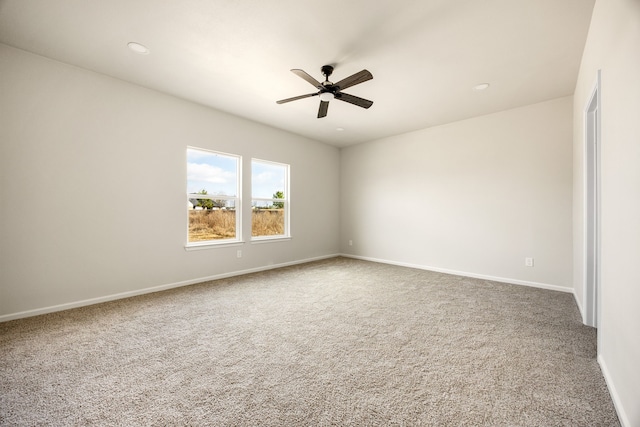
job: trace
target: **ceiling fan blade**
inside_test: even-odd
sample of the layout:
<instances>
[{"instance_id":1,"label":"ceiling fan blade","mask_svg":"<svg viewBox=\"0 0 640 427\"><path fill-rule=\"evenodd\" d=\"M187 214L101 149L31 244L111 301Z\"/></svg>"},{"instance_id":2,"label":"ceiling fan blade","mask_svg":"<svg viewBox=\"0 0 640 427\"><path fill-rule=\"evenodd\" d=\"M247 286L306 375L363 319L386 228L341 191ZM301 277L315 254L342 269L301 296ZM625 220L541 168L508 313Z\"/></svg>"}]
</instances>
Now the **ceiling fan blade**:
<instances>
[{"instance_id":1,"label":"ceiling fan blade","mask_svg":"<svg viewBox=\"0 0 640 427\"><path fill-rule=\"evenodd\" d=\"M291 69L292 72L308 82L318 89L322 89L323 85L314 78L304 71L300 69Z\"/></svg>"},{"instance_id":2,"label":"ceiling fan blade","mask_svg":"<svg viewBox=\"0 0 640 427\"><path fill-rule=\"evenodd\" d=\"M358 106L367 109L374 103L372 101L355 96L340 92L336 95L335 99L347 102Z\"/></svg>"},{"instance_id":3,"label":"ceiling fan blade","mask_svg":"<svg viewBox=\"0 0 640 427\"><path fill-rule=\"evenodd\" d=\"M294 97L276 101L277 104L281 104L293 101L318 95L318 93L311 93L313 94L308 94Z\"/></svg>"},{"instance_id":4,"label":"ceiling fan blade","mask_svg":"<svg viewBox=\"0 0 640 427\"><path fill-rule=\"evenodd\" d=\"M317 118L322 118L326 116L327 114L329 103L328 101L322 101L321 100Z\"/></svg>"},{"instance_id":5,"label":"ceiling fan blade","mask_svg":"<svg viewBox=\"0 0 640 427\"><path fill-rule=\"evenodd\" d=\"M346 78L334 84L334 85L339 87L340 90L342 90L357 84L359 84L369 80L373 79L372 75L369 71L365 69Z\"/></svg>"}]
</instances>

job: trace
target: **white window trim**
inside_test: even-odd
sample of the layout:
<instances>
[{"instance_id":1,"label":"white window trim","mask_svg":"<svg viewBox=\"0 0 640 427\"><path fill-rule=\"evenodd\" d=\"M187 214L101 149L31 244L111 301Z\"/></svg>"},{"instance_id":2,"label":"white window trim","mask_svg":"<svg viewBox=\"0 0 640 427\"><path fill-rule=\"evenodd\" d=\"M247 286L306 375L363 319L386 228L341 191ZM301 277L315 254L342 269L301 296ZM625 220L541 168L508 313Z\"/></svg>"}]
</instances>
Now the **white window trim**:
<instances>
[{"instance_id":1,"label":"white window trim","mask_svg":"<svg viewBox=\"0 0 640 427\"><path fill-rule=\"evenodd\" d=\"M186 251L209 249L218 247L233 246L241 245L245 243L242 238L242 171L243 159L241 155L212 150L191 146L187 146L187 150L193 150L202 151L224 156L235 158L237 165L237 173L236 192L237 196L219 195L200 195L196 198L216 200L234 200L236 228L236 237L232 239L226 239L212 240L193 242L188 242L189 234L189 209L187 209L186 216L186 234L187 240L184 246ZM188 202L196 194L186 192Z\"/></svg>"},{"instance_id":2,"label":"white window trim","mask_svg":"<svg viewBox=\"0 0 640 427\"><path fill-rule=\"evenodd\" d=\"M241 246L246 243L243 241L232 241L226 240L223 242L208 241L202 242L196 242L185 244L184 251L195 251L204 250L222 247L226 247Z\"/></svg>"},{"instance_id":3,"label":"white window trim","mask_svg":"<svg viewBox=\"0 0 640 427\"><path fill-rule=\"evenodd\" d=\"M292 237L290 236L278 235L271 235L269 236L258 236L252 237L251 242L251 244L256 244L271 243L277 241L287 241L292 239Z\"/></svg>"},{"instance_id":4,"label":"white window trim","mask_svg":"<svg viewBox=\"0 0 640 427\"><path fill-rule=\"evenodd\" d=\"M284 203L284 234L279 235L257 236L251 235L250 239L251 243L266 243L270 241L276 241L291 240L290 221L290 196L291 192L290 179L290 164L255 158L251 158L251 165L253 166L253 161L281 166L285 167L285 180L284 199L280 199L253 197L253 188L251 188L251 204L253 207L253 201L269 201L273 202ZM253 219L253 212L252 214L252 221Z\"/></svg>"}]
</instances>

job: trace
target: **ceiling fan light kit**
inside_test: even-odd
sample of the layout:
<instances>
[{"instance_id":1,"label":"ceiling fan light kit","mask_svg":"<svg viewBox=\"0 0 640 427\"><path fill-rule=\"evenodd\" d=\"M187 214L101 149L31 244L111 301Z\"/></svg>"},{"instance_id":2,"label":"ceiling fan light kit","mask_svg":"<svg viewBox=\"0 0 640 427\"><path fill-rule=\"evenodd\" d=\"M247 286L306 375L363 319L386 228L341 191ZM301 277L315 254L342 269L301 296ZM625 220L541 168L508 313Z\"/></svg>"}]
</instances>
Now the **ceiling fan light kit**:
<instances>
[{"instance_id":1,"label":"ceiling fan light kit","mask_svg":"<svg viewBox=\"0 0 640 427\"><path fill-rule=\"evenodd\" d=\"M333 93L329 92L321 92L319 96L322 101L330 101L335 98L335 95Z\"/></svg>"},{"instance_id":2,"label":"ceiling fan light kit","mask_svg":"<svg viewBox=\"0 0 640 427\"><path fill-rule=\"evenodd\" d=\"M321 68L322 73L325 77L325 81L321 83L304 71L300 69L291 69L292 72L311 84L318 89L318 92L308 94L285 99L277 101L277 105L301 99L315 96L319 96L320 100L320 104L317 117L320 118L327 116L329 101L335 99L349 103L367 109L373 104L373 101L365 99L342 92L342 90L369 80L373 79L372 74L367 70L363 70L335 83L330 82L328 79L333 72L334 67L330 65L326 65Z\"/></svg>"}]
</instances>

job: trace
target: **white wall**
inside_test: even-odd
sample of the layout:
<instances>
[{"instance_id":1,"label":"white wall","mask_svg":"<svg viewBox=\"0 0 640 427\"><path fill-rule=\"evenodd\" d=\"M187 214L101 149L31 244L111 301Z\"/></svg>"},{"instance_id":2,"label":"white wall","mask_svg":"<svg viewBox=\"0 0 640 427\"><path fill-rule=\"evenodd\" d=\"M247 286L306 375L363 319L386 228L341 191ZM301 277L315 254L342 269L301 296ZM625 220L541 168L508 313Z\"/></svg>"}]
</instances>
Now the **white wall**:
<instances>
[{"instance_id":1,"label":"white wall","mask_svg":"<svg viewBox=\"0 0 640 427\"><path fill-rule=\"evenodd\" d=\"M341 252L361 257L420 267L568 290L572 287L572 239L571 235L572 183L572 98L566 97L560 99L379 140L343 149L341 161L342 188L341 201ZM525 257L534 257L534 267L525 267Z\"/></svg>"},{"instance_id":2,"label":"white wall","mask_svg":"<svg viewBox=\"0 0 640 427\"><path fill-rule=\"evenodd\" d=\"M338 209L318 209L337 205L339 198L339 149L117 80L0 45L0 271L0 319L36 313L43 309L76 302L234 272L338 254ZM250 183L250 157L291 164L291 241L262 244L243 244L243 258L236 258L236 247L187 252L184 248L186 237L186 145L244 155L244 181ZM250 237L250 218L245 215L245 239Z\"/></svg>"},{"instance_id":3,"label":"white wall","mask_svg":"<svg viewBox=\"0 0 640 427\"><path fill-rule=\"evenodd\" d=\"M623 424L628 427L640 425L640 370L637 365L640 358L640 270L638 266L640 254L640 3L636 0L598 0L595 6L575 92L574 117L574 279L577 297L582 297L584 283L583 242L584 142L584 109L595 83L597 70L601 70L602 81L601 96L601 316L598 333L599 359Z\"/></svg>"}]
</instances>

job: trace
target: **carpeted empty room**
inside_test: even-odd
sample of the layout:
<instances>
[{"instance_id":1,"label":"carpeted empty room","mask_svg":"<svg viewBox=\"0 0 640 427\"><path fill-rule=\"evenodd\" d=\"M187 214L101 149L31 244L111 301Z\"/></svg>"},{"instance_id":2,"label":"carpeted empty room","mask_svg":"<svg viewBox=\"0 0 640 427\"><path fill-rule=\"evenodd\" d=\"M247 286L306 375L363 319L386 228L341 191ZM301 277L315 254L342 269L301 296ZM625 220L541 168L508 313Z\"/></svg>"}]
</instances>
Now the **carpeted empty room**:
<instances>
[{"instance_id":1,"label":"carpeted empty room","mask_svg":"<svg viewBox=\"0 0 640 427\"><path fill-rule=\"evenodd\" d=\"M0 0L0 426L187 426L272 427L361 426L640 427L640 0L264 0Z\"/></svg>"},{"instance_id":2,"label":"carpeted empty room","mask_svg":"<svg viewBox=\"0 0 640 427\"><path fill-rule=\"evenodd\" d=\"M0 425L223 425L246 426L448 426L618 426L618 419L596 359L596 330L583 325L572 293L565 293L339 257L214 281L76 309L0 323Z\"/></svg>"}]
</instances>

